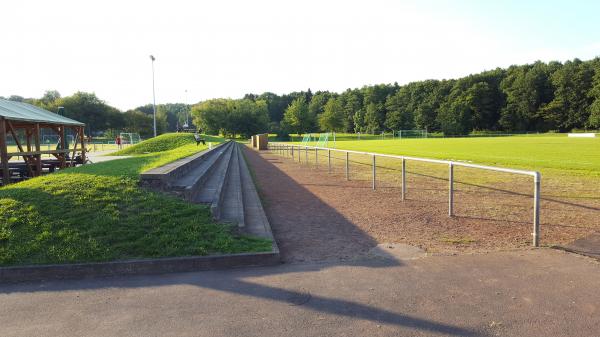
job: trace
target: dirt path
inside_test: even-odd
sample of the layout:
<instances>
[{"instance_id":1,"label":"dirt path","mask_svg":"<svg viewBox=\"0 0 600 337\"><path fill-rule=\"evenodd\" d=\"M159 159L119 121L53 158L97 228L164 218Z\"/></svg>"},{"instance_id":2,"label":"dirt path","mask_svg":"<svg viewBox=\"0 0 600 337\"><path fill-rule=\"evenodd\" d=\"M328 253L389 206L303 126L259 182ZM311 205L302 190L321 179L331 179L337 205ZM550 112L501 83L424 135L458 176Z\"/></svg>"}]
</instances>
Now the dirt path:
<instances>
[{"instance_id":1,"label":"dirt path","mask_svg":"<svg viewBox=\"0 0 600 337\"><path fill-rule=\"evenodd\" d=\"M379 243L404 243L420 247L434 253L479 252L530 247L532 227L529 217L530 196L524 195L506 195L492 189L475 189L471 186L459 187L455 195L457 216L452 218L447 217L446 184L443 180L429 181L418 189L413 187L423 178L413 174L408 192L409 198L403 202L400 197L400 189L390 184L383 184L374 192L368 179L346 181L342 172L328 174L324 167L317 169L271 153L246 150L246 156L253 172L276 238L286 261L295 261L350 257L364 252ZM542 245L566 243L589 233L591 229L547 224L553 220L545 216L542 228Z\"/></svg>"}]
</instances>

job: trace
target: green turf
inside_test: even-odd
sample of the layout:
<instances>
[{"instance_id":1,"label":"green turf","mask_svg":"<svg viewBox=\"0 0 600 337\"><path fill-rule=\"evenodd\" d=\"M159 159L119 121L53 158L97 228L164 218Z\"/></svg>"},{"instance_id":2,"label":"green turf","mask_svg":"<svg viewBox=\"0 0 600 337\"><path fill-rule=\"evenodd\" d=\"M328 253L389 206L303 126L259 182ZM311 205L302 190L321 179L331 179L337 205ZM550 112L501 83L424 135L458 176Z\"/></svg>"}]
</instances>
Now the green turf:
<instances>
[{"instance_id":1,"label":"green turf","mask_svg":"<svg viewBox=\"0 0 600 337\"><path fill-rule=\"evenodd\" d=\"M441 159L467 161L483 164L542 171L542 173L579 175L600 177L600 138L570 138L562 136L549 135L547 136L522 136L500 137L466 138L449 138L378 140L342 140L346 137L337 138L335 148L361 151ZM333 147L333 143L330 139L328 147Z\"/></svg>"},{"instance_id":2,"label":"green turf","mask_svg":"<svg viewBox=\"0 0 600 337\"><path fill-rule=\"evenodd\" d=\"M208 207L189 203L173 197L138 188L139 172L189 155L205 148L194 143L168 151L139 155L129 158L78 167L0 188L0 266L12 265L85 262L138 258L199 255L218 253L229 253L267 251L271 249L270 241L236 234L231 226L214 223Z\"/></svg>"},{"instance_id":3,"label":"green turf","mask_svg":"<svg viewBox=\"0 0 600 337\"><path fill-rule=\"evenodd\" d=\"M150 153L170 150L178 148L184 145L196 144L194 135L190 133L168 133L143 141L142 142L110 154L111 155L126 155ZM222 138L205 135L201 136L208 142L221 142Z\"/></svg>"}]
</instances>

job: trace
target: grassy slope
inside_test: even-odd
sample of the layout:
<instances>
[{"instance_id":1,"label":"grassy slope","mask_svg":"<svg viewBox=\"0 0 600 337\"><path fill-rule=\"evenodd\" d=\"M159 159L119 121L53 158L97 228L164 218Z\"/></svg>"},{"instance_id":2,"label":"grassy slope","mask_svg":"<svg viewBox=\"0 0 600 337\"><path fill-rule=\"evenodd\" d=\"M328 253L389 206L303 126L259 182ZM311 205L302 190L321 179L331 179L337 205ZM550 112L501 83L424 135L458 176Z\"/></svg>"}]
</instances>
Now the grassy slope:
<instances>
[{"instance_id":1,"label":"grassy slope","mask_svg":"<svg viewBox=\"0 0 600 337\"><path fill-rule=\"evenodd\" d=\"M137 183L140 172L186 156L205 148L194 144L167 151L141 155L129 158L80 167L0 188L0 265L63 263L98 261L146 257L201 255L220 252L229 253L270 250L270 241L235 235L229 226L213 223L208 207L188 203L170 196L151 192L138 188Z\"/></svg>"},{"instance_id":2,"label":"grassy slope","mask_svg":"<svg viewBox=\"0 0 600 337\"><path fill-rule=\"evenodd\" d=\"M187 133L170 133L168 134L164 134L154 138L149 139L140 143L111 154L112 155L129 155L149 153L171 150L178 148L185 145L196 144L193 134ZM201 136L207 141L205 142L220 142L224 140L222 138L204 135Z\"/></svg>"},{"instance_id":3,"label":"grassy slope","mask_svg":"<svg viewBox=\"0 0 600 337\"><path fill-rule=\"evenodd\" d=\"M550 136L515 136L509 137L418 139L386 140L337 141L336 148L360 151L423 157L430 158L470 161L477 163L535 170L539 170L543 173L593 176L600 177L600 138L573 138ZM329 145L333 146L331 139Z\"/></svg>"}]
</instances>

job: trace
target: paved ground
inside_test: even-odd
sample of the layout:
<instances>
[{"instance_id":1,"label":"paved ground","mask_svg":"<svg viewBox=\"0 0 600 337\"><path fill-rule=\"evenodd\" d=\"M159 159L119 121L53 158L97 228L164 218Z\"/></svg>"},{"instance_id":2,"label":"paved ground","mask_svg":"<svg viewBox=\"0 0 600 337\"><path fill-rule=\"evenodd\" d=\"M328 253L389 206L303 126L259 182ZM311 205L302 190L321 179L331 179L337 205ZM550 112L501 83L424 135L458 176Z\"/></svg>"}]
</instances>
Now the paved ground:
<instances>
[{"instance_id":1,"label":"paved ground","mask_svg":"<svg viewBox=\"0 0 600 337\"><path fill-rule=\"evenodd\" d=\"M0 335L6 336L318 336L597 336L600 329L600 294L597 290L600 277L600 265L594 260L565 252L544 249L489 254L450 256L435 256L406 261L366 258L338 263L287 264L276 267L138 277L0 286Z\"/></svg>"},{"instance_id":2,"label":"paved ground","mask_svg":"<svg viewBox=\"0 0 600 337\"><path fill-rule=\"evenodd\" d=\"M600 233L593 233L593 234L577 240L569 244L561 246L563 248L569 251L600 259Z\"/></svg>"}]
</instances>

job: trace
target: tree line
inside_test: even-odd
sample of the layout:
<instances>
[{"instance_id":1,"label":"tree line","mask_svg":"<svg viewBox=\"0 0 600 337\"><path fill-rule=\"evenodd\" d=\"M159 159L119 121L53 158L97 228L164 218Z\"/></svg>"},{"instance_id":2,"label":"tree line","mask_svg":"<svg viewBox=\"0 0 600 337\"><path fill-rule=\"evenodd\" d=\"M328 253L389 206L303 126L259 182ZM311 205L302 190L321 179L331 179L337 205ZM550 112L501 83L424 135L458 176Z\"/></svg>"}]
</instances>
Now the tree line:
<instances>
[{"instance_id":1,"label":"tree line","mask_svg":"<svg viewBox=\"0 0 600 337\"><path fill-rule=\"evenodd\" d=\"M409 83L405 85L391 84L381 84L346 90L341 93L322 91L314 93L310 90L278 95L268 92L260 95L250 94L239 100L209 100L194 107L193 112L196 123L209 129L230 133L227 125L238 125L227 121L228 112L217 113L214 107L225 102L242 102L249 107L251 101L261 105L268 116L268 128L264 124L264 111L260 123L253 123L257 128L252 132L269 132L281 134L326 131L375 133L392 130L423 129L432 132L442 132L446 135L465 135L474 131L543 132L554 131L565 132L574 129L600 129L600 57L587 61L576 59L564 63L556 62L545 63L540 61L530 64L512 66L506 69L499 68L456 79L444 80L428 80Z\"/></svg>"},{"instance_id":2,"label":"tree line","mask_svg":"<svg viewBox=\"0 0 600 337\"><path fill-rule=\"evenodd\" d=\"M70 96L62 97L58 91L49 90L40 98L26 98L15 95L8 97L9 100L28 103L82 122L86 124L86 135L114 137L121 132L139 133L141 137L146 138L153 136L153 108L152 104L141 106L124 112L107 104L93 93L77 92ZM157 133L174 132L185 124L189 114L190 106L182 103L170 103L156 105Z\"/></svg>"},{"instance_id":3,"label":"tree line","mask_svg":"<svg viewBox=\"0 0 600 337\"><path fill-rule=\"evenodd\" d=\"M193 121L203 132L245 137L262 132L278 133L283 138L289 134L324 131L375 133L392 130L424 129L430 132L441 132L447 135L465 135L474 131L537 132L557 131L564 132L574 129L600 129L600 57L586 61L576 59L565 62L538 62L485 71L456 79L419 81L406 84L380 84L345 90L341 93L308 90L279 95L269 92L261 94L246 94L242 99L210 99L191 106L181 103L157 105L157 128L159 133L175 131L185 123L190 109ZM64 106L64 115L86 123L88 134L108 133L112 130L140 133L144 138L152 135L152 105L148 104L123 112L107 104L92 93L80 92L63 98L57 91L47 91L42 98L35 99L12 96L7 99L25 101L54 112Z\"/></svg>"}]
</instances>

